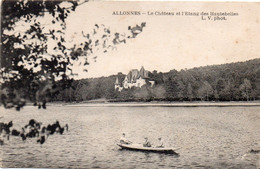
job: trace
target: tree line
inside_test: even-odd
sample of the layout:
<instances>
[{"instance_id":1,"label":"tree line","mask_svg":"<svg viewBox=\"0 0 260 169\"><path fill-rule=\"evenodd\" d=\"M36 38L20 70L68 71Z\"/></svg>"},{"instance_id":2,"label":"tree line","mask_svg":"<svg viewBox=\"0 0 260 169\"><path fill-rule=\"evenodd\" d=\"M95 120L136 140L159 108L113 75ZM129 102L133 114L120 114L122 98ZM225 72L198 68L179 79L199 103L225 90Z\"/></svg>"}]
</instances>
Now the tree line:
<instances>
[{"instance_id":1,"label":"tree line","mask_svg":"<svg viewBox=\"0 0 260 169\"><path fill-rule=\"evenodd\" d=\"M250 61L218 65L207 66L177 71L178 70L172 70L166 73L159 72L155 70L149 73L149 77L155 81L155 85L152 87L146 85L140 88L134 87L130 89L125 89L120 92L115 89L114 85L116 77L124 77L125 75L121 73L107 77L93 78L79 80L73 81L72 86L61 91L54 97L52 101L66 101L70 102L75 101L82 101L105 98L111 101L151 101L155 100L160 101L251 101L260 99L260 59L248 60Z\"/></svg>"}]
</instances>

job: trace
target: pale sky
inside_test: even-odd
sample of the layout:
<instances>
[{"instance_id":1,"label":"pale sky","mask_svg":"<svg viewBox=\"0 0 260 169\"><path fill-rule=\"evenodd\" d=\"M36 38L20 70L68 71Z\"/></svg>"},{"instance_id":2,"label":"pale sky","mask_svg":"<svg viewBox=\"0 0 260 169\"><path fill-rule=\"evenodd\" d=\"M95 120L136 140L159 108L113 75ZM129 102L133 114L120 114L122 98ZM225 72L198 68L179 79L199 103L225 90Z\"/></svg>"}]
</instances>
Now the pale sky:
<instances>
[{"instance_id":1,"label":"pale sky","mask_svg":"<svg viewBox=\"0 0 260 169\"><path fill-rule=\"evenodd\" d=\"M146 26L141 34L134 39L129 40L126 44L119 45L116 50L105 53L98 53L96 62L92 61L87 68L88 72L82 72L80 67L73 67L79 74L79 78L83 78L107 76L120 72L127 73L132 69L140 69L142 65L148 70L152 71L155 70L165 72L175 69L177 70L194 67L243 61L256 58L260 58L260 33L259 35L260 26L259 22L260 18L260 3L246 3L235 2L231 3L221 2L212 3L200 2L99 2L88 2L78 7L75 12L71 14L67 21L67 35L71 35L81 36L81 31L90 32L95 24L103 24L110 28L112 31L127 32L128 26L134 26L146 21ZM183 12L235 12L239 14L238 16L228 16L226 21L218 21L202 20L200 16L156 16L140 15L136 16L126 15L112 15L113 11L139 11L147 13L148 11Z\"/></svg>"}]
</instances>

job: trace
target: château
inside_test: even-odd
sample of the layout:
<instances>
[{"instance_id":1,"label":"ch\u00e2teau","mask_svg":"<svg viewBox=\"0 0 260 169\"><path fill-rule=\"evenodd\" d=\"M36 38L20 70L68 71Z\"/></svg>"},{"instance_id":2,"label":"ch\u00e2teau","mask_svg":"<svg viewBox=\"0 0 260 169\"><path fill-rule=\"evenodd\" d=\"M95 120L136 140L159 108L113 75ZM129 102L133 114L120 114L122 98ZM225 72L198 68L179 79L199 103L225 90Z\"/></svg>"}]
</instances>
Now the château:
<instances>
[{"instance_id":1,"label":"ch\u00e2teau","mask_svg":"<svg viewBox=\"0 0 260 169\"><path fill-rule=\"evenodd\" d=\"M131 70L125 77L125 78L120 80L118 76L116 79L115 84L115 90L122 91L124 89L128 89L134 87L138 87L140 88L145 85L151 85L149 86L153 87L155 83L155 81L148 77L148 71L144 69L143 65L140 70L139 72L137 69L135 69Z\"/></svg>"}]
</instances>

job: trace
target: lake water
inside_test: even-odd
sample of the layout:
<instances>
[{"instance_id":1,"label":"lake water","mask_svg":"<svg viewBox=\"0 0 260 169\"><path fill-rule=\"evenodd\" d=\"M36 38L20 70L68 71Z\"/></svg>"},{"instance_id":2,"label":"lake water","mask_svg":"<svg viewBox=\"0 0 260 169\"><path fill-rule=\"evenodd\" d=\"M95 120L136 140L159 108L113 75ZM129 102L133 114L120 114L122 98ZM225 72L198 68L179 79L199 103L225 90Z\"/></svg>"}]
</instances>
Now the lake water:
<instances>
[{"instance_id":1,"label":"lake water","mask_svg":"<svg viewBox=\"0 0 260 169\"><path fill-rule=\"evenodd\" d=\"M259 149L260 137L260 107L152 107L107 107L103 106L99 107L53 106L48 106L46 110L39 110L35 107L27 106L19 112L12 110L4 110L1 106L0 110L3 117L0 121L6 121L13 120L14 124L14 128L19 129L33 118L41 122L45 125L59 120L62 125L69 124L69 131L62 135L51 135L43 145L37 144L35 139L31 139L24 142L19 138L15 137L10 137L10 141L0 147L0 166L5 167L23 167L82 168L190 168L259 168L259 154L253 154L248 152L252 149ZM134 151L122 150L116 145L116 140L120 138L124 131L128 139L136 143L142 143L147 136L152 143L156 143L158 137L162 137L166 146L178 148L179 156L153 153L135 152Z\"/></svg>"}]
</instances>

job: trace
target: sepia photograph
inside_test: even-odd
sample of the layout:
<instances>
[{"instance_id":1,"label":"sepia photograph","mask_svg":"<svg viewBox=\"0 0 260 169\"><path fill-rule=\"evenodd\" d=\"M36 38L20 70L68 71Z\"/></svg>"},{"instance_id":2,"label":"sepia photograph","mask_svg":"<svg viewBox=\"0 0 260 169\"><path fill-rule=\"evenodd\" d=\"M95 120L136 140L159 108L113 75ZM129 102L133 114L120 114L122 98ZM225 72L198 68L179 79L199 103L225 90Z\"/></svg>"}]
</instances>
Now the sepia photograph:
<instances>
[{"instance_id":1,"label":"sepia photograph","mask_svg":"<svg viewBox=\"0 0 260 169\"><path fill-rule=\"evenodd\" d=\"M0 168L109 168L113 169L152 168L202 168L213 169L217 168L252 169L260 169L260 2L206 2L168 1L58 0L1 0L0 79Z\"/></svg>"}]
</instances>

